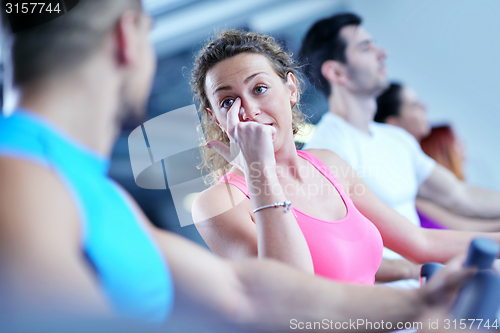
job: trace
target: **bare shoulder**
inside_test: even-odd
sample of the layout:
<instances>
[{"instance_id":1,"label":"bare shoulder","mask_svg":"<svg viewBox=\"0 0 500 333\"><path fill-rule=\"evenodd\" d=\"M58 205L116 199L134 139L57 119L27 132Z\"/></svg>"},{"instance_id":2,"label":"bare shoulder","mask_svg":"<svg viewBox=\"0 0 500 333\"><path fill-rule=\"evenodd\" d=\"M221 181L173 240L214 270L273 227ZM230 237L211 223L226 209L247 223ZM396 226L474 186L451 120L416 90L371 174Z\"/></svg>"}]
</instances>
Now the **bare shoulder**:
<instances>
[{"instance_id":1,"label":"bare shoulder","mask_svg":"<svg viewBox=\"0 0 500 333\"><path fill-rule=\"evenodd\" d=\"M323 149L308 149L307 151L313 154L325 164L336 178L340 180L341 179L350 179L355 173L352 167L344 160L340 156L333 152L329 150Z\"/></svg>"},{"instance_id":2,"label":"bare shoulder","mask_svg":"<svg viewBox=\"0 0 500 333\"><path fill-rule=\"evenodd\" d=\"M248 199L244 193L239 190L236 186L225 183L218 183L200 193L195 199L192 206L192 212L194 223L198 222L205 221L233 209L234 208L244 201Z\"/></svg>"},{"instance_id":3,"label":"bare shoulder","mask_svg":"<svg viewBox=\"0 0 500 333\"><path fill-rule=\"evenodd\" d=\"M35 233L43 230L46 235L52 228L57 229L59 235L63 232L68 232L72 239L78 240L79 229L78 212L69 191L55 172L39 164L23 160L1 157L0 162L0 207L0 215L2 219L2 226L21 229L26 233Z\"/></svg>"},{"instance_id":4,"label":"bare shoulder","mask_svg":"<svg viewBox=\"0 0 500 333\"><path fill-rule=\"evenodd\" d=\"M310 149L306 151L308 151L314 155L324 163L328 168L333 175L339 182L346 192L350 195L355 187L362 183L361 179L357 173L348 163L335 153L329 150L321 149Z\"/></svg>"},{"instance_id":5,"label":"bare shoulder","mask_svg":"<svg viewBox=\"0 0 500 333\"><path fill-rule=\"evenodd\" d=\"M347 163L339 156L335 153L329 150L325 149L308 149L307 151L311 153L321 160L326 166L330 168L333 167L337 167L340 165L347 165Z\"/></svg>"},{"instance_id":6,"label":"bare shoulder","mask_svg":"<svg viewBox=\"0 0 500 333\"><path fill-rule=\"evenodd\" d=\"M8 287L23 306L32 306L39 309L52 308L62 311L80 311L99 314L107 313L107 306L103 301L97 284L90 272L82 255L79 214L70 194L62 180L49 168L29 161L0 157L0 226L0 269L10 277Z\"/></svg>"},{"instance_id":7,"label":"bare shoulder","mask_svg":"<svg viewBox=\"0 0 500 333\"><path fill-rule=\"evenodd\" d=\"M198 231L206 243L215 254L227 258L237 259L248 257L257 256L257 240L256 229L252 215L252 206L250 200L235 185L223 183L219 183L199 194L195 200L192 207L192 214L195 225Z\"/></svg>"}]
</instances>

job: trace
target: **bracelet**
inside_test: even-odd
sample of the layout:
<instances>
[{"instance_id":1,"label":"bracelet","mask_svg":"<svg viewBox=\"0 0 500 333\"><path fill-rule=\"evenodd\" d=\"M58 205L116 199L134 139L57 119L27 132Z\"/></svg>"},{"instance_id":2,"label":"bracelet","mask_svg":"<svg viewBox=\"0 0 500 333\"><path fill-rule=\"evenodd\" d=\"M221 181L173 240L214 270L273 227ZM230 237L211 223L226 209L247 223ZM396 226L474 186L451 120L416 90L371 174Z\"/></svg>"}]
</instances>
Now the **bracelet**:
<instances>
[{"instance_id":1,"label":"bracelet","mask_svg":"<svg viewBox=\"0 0 500 333\"><path fill-rule=\"evenodd\" d=\"M255 213L259 211L264 209L269 208L285 207L285 212L289 212L291 209L291 202L287 200L283 202L278 202L273 204L260 207L259 207L252 211Z\"/></svg>"}]
</instances>

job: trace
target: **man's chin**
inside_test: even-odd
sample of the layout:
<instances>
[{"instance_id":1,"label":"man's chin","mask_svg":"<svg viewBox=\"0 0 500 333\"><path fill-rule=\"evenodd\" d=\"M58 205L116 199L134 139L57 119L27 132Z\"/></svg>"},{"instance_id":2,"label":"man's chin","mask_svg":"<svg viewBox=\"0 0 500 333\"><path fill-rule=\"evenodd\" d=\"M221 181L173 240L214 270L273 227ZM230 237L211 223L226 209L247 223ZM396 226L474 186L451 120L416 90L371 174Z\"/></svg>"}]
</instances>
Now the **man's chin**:
<instances>
[{"instance_id":1,"label":"man's chin","mask_svg":"<svg viewBox=\"0 0 500 333\"><path fill-rule=\"evenodd\" d=\"M379 82L379 83L375 89L374 88L375 92L374 92L376 96L377 97L383 93L389 86L390 85L389 80L388 81L385 77L384 80Z\"/></svg>"}]
</instances>

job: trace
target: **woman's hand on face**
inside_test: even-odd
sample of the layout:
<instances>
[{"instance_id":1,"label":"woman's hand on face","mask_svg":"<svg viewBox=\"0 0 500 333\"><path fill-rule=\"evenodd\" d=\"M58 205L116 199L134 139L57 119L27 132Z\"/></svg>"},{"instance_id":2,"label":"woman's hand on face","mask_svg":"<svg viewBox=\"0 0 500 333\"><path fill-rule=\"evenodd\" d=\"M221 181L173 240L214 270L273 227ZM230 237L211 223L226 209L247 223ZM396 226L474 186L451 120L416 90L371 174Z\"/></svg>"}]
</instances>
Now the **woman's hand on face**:
<instances>
[{"instance_id":1,"label":"woman's hand on face","mask_svg":"<svg viewBox=\"0 0 500 333\"><path fill-rule=\"evenodd\" d=\"M276 163L274 153L273 136L276 132L275 128L271 126L258 123L254 121L241 121L239 117L241 110L241 99L237 97L227 114L227 133L230 140L230 148L218 141L209 141L208 146L216 151L220 154L230 163L234 165L246 173L249 169L262 171L267 167L274 167Z\"/></svg>"}]
</instances>

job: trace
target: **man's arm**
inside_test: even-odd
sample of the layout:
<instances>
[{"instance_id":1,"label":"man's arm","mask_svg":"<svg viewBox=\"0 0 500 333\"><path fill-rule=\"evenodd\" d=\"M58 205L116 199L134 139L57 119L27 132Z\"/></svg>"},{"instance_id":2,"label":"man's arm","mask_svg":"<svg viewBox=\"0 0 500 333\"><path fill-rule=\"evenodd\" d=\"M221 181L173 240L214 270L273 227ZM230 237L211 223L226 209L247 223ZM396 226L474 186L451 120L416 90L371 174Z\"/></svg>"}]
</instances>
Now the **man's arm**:
<instances>
[{"instance_id":1,"label":"man's arm","mask_svg":"<svg viewBox=\"0 0 500 333\"><path fill-rule=\"evenodd\" d=\"M490 218L500 218L500 193L471 186L464 182L457 179L453 173L441 165L437 164L430 176L420 187L418 191L418 196L424 199L430 200L455 213L469 217Z\"/></svg>"},{"instance_id":2,"label":"man's arm","mask_svg":"<svg viewBox=\"0 0 500 333\"><path fill-rule=\"evenodd\" d=\"M263 329L276 332L289 331L293 318L298 322L319 321L325 318L335 322L361 318L374 321L404 321L416 319L423 309L423 302L418 291L404 291L381 287L346 285L302 273L276 261L252 259L237 261L228 261L220 259L202 248L176 235L156 230L154 234L162 249L172 272L176 288L176 302L175 315L187 315L201 322L224 323L252 331ZM364 326L360 331L366 331Z\"/></svg>"},{"instance_id":3,"label":"man's arm","mask_svg":"<svg viewBox=\"0 0 500 333\"><path fill-rule=\"evenodd\" d=\"M77 211L67 190L53 172L39 165L19 160L0 158L0 292L2 296L0 302L6 302L15 313L34 314L30 312L53 314L74 314L97 315L106 314L108 309L98 290L97 284L85 264L81 251L80 230Z\"/></svg>"},{"instance_id":4,"label":"man's arm","mask_svg":"<svg viewBox=\"0 0 500 333\"><path fill-rule=\"evenodd\" d=\"M310 322L321 322L325 318L330 323L344 323L361 319L365 321L390 323L395 326L397 322L422 321L422 314L433 306L447 309L455 292L459 285L469 273L459 270L456 265L452 274L448 273L430 282L425 288L417 290L400 290L379 286L366 286L343 284L297 271L284 264L275 261L254 259L235 261L222 260L204 249L178 236L153 228L153 234L160 245L171 269L176 287L176 306L174 310L174 321L176 316L187 316L206 326L207 322L215 326L223 322L232 327L253 332L262 330L274 332L290 331L296 324ZM345 327L354 331L378 331L372 328L362 325ZM320 328L316 327L315 331L323 331L324 327Z\"/></svg>"}]
</instances>

